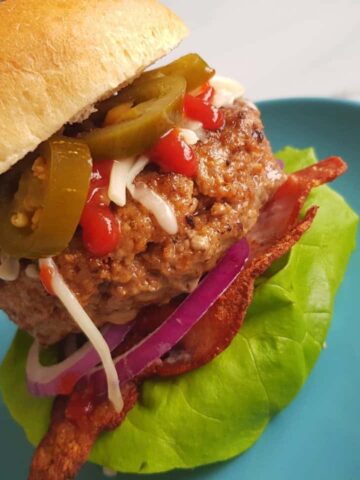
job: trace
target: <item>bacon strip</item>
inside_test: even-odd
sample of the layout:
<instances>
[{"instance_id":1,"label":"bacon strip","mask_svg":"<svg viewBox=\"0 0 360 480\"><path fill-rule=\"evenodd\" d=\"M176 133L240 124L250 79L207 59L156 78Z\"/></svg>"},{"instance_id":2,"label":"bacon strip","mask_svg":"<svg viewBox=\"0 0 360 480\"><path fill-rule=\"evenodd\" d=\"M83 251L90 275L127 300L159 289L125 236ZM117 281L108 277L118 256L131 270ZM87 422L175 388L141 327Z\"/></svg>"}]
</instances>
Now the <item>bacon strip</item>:
<instances>
[{"instance_id":1,"label":"bacon strip","mask_svg":"<svg viewBox=\"0 0 360 480\"><path fill-rule=\"evenodd\" d=\"M121 424L130 409L135 405L138 395L138 391L135 383L129 383L122 389L124 408L119 415L107 399L95 403L92 397L88 398L88 391L83 392L79 395L75 390L70 397L59 397L55 400L50 427L46 435L38 447L33 458L28 480L67 480L73 478L81 467L87 460L93 445L102 431L114 429ZM84 403L84 399L88 401L86 407L76 415L68 409L73 401Z\"/></svg>"},{"instance_id":2,"label":"bacon strip","mask_svg":"<svg viewBox=\"0 0 360 480\"><path fill-rule=\"evenodd\" d=\"M278 239L285 235L286 231L294 225L297 220L304 203L312 188L316 187L334 180L341 175L347 170L347 164L339 157L330 157L290 175L285 183L279 188L271 199L264 207L253 230L248 235L248 240L251 247L253 257L261 253Z\"/></svg>"},{"instance_id":3,"label":"bacon strip","mask_svg":"<svg viewBox=\"0 0 360 480\"><path fill-rule=\"evenodd\" d=\"M171 352L169 356L143 373L140 378L122 387L124 402L124 410L118 415L107 400L87 402L88 390L82 392L76 391L67 399L61 396L55 401L50 428L35 453L32 463L29 480L67 480L74 477L81 466L86 461L92 446L102 431L114 429L121 424L129 410L135 405L138 394L138 387L143 379L156 375L161 376L173 376L188 372L207 363L222 352L229 345L241 326L253 295L255 279L264 273L271 264L286 253L310 227L317 211L317 207L312 207L301 221L296 223L300 211L311 188L332 180L346 170L346 165L339 157L333 157L291 175L261 212L258 223L248 237L252 250L252 258L233 284L197 324ZM130 333L118 354L130 348L156 328L176 307L175 303L161 307L150 307L144 311L138 319L137 328ZM80 400L84 413L77 414L75 407Z\"/></svg>"}]
</instances>

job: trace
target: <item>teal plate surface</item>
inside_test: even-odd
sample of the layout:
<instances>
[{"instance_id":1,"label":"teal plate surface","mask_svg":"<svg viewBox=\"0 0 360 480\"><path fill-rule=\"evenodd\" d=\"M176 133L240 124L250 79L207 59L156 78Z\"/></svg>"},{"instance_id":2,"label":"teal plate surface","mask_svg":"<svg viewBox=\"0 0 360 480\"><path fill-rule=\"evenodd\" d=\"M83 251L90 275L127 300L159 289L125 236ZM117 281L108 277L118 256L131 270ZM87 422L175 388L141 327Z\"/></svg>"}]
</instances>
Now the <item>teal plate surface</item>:
<instances>
[{"instance_id":1,"label":"teal plate surface","mask_svg":"<svg viewBox=\"0 0 360 480\"><path fill-rule=\"evenodd\" d=\"M151 476L120 475L121 480L184 480L289 480L360 480L360 301L360 251L356 250L352 258L344 282L337 297L334 319L327 341L328 347L322 354L306 385L292 404L284 411L274 418L257 444L245 454L229 462L191 471L183 471ZM259 103L268 136L275 151L286 145L300 148L314 146L319 158L331 155L340 155L349 163L349 173L334 183L334 188L344 195L352 207L360 213L360 103L325 99L284 99ZM20 428L11 419L0 399L0 479L26 480L33 448L27 442ZM0 360L5 353L15 330L0 312ZM87 465L78 476L79 480L96 480L104 478L99 467Z\"/></svg>"}]
</instances>

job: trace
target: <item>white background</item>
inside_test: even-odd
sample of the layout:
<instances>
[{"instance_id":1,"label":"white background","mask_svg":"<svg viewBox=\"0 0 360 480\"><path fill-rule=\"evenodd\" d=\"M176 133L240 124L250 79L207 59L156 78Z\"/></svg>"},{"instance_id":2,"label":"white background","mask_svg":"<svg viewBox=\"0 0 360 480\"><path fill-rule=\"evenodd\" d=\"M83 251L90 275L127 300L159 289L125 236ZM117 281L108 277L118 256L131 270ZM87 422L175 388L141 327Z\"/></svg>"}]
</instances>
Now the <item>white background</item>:
<instances>
[{"instance_id":1,"label":"white background","mask_svg":"<svg viewBox=\"0 0 360 480\"><path fill-rule=\"evenodd\" d=\"M360 0L295 0L161 0L180 15L190 29L190 35L172 56L177 56L192 51L198 52L221 74L237 78L245 85L248 97L256 100L270 98L296 96L327 96L360 99Z\"/></svg>"}]
</instances>

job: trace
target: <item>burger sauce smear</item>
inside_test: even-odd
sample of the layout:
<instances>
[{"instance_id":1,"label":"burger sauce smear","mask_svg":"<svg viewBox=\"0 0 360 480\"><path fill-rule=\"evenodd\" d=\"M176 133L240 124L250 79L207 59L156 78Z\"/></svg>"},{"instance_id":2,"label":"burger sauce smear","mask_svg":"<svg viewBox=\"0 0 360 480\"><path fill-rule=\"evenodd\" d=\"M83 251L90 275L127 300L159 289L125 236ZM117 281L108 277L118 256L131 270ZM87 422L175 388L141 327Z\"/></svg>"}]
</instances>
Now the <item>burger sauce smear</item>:
<instances>
[{"instance_id":1,"label":"burger sauce smear","mask_svg":"<svg viewBox=\"0 0 360 480\"><path fill-rule=\"evenodd\" d=\"M120 226L116 217L110 208L110 200L108 196L108 190L113 161L106 160L95 163L92 172L87 202L83 211L80 223L82 230L82 237L85 248L92 254L96 256L103 256L108 254L115 250L120 240Z\"/></svg>"}]
</instances>

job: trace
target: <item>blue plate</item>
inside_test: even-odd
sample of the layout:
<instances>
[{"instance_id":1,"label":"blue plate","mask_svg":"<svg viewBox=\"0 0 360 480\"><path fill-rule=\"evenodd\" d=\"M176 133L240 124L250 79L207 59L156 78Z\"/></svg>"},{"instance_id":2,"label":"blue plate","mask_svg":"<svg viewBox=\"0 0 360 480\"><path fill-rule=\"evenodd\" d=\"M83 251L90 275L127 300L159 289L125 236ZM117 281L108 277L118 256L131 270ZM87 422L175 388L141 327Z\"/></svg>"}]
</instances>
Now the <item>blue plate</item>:
<instances>
[{"instance_id":1,"label":"blue plate","mask_svg":"<svg viewBox=\"0 0 360 480\"><path fill-rule=\"evenodd\" d=\"M353 256L344 282L337 297L335 315L327 342L329 347L324 350L308 382L293 403L273 420L258 443L245 454L232 461L191 471L142 477L134 475L121 475L122 480L181 480L211 480L215 479L230 480L304 480L358 480L360 476L360 344L360 298L358 285L360 268L360 254L358 250ZM259 106L274 150L286 145L301 147L315 146L319 157L337 154L342 156L349 164L350 172L335 183L334 187L345 196L354 209L360 212L360 103L323 99L287 99L261 102ZM21 480L26 478L32 451L21 430L11 419L4 406L0 402L0 478ZM5 353L14 331L12 324L0 319L0 359ZM89 465L84 468L79 476L80 480L94 480L104 478L99 467Z\"/></svg>"}]
</instances>

